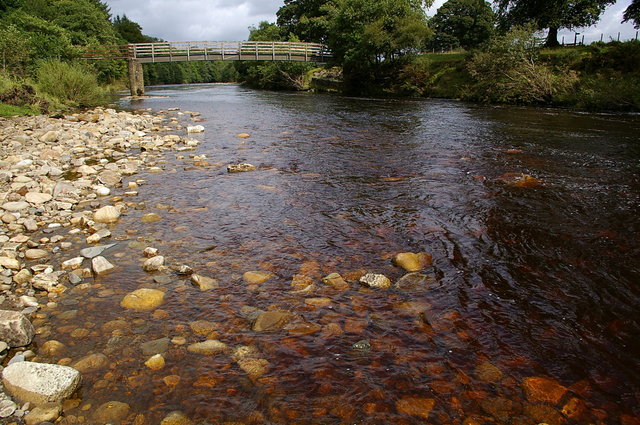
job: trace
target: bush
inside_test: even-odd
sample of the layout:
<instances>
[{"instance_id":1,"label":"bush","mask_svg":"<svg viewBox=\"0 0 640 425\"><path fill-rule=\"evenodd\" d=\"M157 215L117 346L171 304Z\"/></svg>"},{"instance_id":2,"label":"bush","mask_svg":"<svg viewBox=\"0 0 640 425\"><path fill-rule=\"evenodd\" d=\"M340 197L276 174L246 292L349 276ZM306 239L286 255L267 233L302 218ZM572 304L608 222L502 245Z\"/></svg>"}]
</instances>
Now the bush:
<instances>
[{"instance_id":1,"label":"bush","mask_svg":"<svg viewBox=\"0 0 640 425\"><path fill-rule=\"evenodd\" d=\"M61 104L73 107L90 107L99 105L104 102L104 94L101 88L99 87L95 73L89 68L81 64L75 63L67 63L54 60L49 60L40 63L37 72L37 77L38 87L41 92L52 97L60 102Z\"/></svg>"},{"instance_id":2,"label":"bush","mask_svg":"<svg viewBox=\"0 0 640 425\"><path fill-rule=\"evenodd\" d=\"M503 36L494 38L489 44L485 50L474 54L468 66L470 74L476 82L471 98L482 101L506 103L531 104L551 104L557 96L562 96L569 92L577 81L576 73L565 68L552 68L539 60L539 50L536 46L536 41L531 27L516 27Z\"/></svg>"}]
</instances>

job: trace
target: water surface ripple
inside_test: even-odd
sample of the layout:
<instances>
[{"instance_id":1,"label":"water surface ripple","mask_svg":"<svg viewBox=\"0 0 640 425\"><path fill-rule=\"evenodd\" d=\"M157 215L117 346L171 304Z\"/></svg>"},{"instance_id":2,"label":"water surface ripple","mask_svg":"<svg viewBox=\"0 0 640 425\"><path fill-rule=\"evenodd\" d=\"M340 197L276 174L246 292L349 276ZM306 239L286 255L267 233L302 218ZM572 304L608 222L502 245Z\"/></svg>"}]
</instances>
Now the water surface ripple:
<instances>
[{"instance_id":1,"label":"water surface ripple","mask_svg":"<svg viewBox=\"0 0 640 425\"><path fill-rule=\"evenodd\" d=\"M206 130L196 154L205 154L212 167L189 167L169 154L164 174L146 174L140 198L148 207L143 211L131 209L114 233L131 229L175 263L184 263L222 283L219 290L203 293L175 274L167 289L166 317L125 311L118 306L122 294L154 282L139 267L140 252L121 246L120 271L99 281L112 288L116 296L82 298L76 308L99 326L120 317L133 325L116 340L102 333L74 346L78 354L118 348L108 356L118 367L85 379L85 399L125 401L156 424L170 411L182 410L195 421L285 424L425 424L424 408L406 407L407 400L434 399L428 424L640 423L640 315L640 116L591 114L555 110L471 105L448 101L381 100L252 91L231 84L151 88L152 98L126 106L162 109L174 107L202 113ZM189 322L207 320L218 323L217 338L231 346L255 345L270 365L267 374L253 380L226 354L203 358L175 345L166 354L167 365L163 371L147 371L138 344L154 338L184 336L190 343L205 339L190 332ZM390 263L394 253L431 252L430 283L419 291L367 291L354 282L344 293L331 290L319 281L325 274L363 269L385 274L395 282L405 273ZM246 306L291 311L323 329L308 335L253 332L241 309ZM523 378L545 377L570 389L557 402L534 400L523 391ZM318 288L311 294L292 294L291 279L302 272L314 279ZM275 278L255 288L248 288L241 277L249 269L274 272ZM225 165L244 161L258 166L255 172L228 175ZM517 187L508 173L524 173L538 180L529 187ZM303 302L308 297L331 297L329 307L313 308ZM141 225L140 215L156 211L164 220ZM162 378L178 374L181 383L169 387ZM574 415L566 406L574 398L582 410ZM370 349L353 349L359 341L368 341ZM327 333L330 324L338 324L339 335ZM251 133L250 139L237 139L237 133Z\"/></svg>"}]
</instances>

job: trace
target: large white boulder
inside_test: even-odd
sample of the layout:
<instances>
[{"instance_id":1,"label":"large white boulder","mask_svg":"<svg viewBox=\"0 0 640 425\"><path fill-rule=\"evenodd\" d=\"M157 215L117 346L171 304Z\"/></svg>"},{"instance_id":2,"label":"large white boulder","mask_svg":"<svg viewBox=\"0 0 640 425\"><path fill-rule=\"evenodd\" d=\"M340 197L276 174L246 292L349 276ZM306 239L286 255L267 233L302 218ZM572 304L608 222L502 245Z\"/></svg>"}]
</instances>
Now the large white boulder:
<instances>
[{"instance_id":1,"label":"large white boulder","mask_svg":"<svg viewBox=\"0 0 640 425\"><path fill-rule=\"evenodd\" d=\"M22 403L32 403L37 406L52 402L60 402L69 397L77 390L81 382L81 373L70 367L51 364L28 362L24 361L11 364L4 369L2 373L3 383L7 392Z\"/></svg>"}]
</instances>

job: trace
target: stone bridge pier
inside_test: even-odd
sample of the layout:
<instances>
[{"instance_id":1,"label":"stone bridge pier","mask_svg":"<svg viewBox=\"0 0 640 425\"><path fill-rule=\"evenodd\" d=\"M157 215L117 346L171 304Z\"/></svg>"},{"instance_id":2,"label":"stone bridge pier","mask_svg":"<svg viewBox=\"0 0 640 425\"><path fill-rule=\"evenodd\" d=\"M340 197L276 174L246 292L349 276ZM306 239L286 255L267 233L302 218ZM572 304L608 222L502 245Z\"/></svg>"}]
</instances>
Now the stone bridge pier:
<instances>
[{"instance_id":1,"label":"stone bridge pier","mask_svg":"<svg viewBox=\"0 0 640 425\"><path fill-rule=\"evenodd\" d=\"M140 61L133 59L129 59L128 63L129 77L129 81L131 96L144 96L144 79L142 63Z\"/></svg>"}]
</instances>

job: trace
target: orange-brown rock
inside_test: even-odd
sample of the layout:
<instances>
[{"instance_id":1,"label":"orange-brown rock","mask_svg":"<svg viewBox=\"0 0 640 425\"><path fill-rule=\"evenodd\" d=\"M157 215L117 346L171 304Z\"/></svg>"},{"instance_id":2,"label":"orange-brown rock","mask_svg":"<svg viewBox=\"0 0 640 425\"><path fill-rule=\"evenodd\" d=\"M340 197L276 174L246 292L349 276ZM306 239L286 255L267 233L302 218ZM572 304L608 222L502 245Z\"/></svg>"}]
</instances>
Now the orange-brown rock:
<instances>
[{"instance_id":1,"label":"orange-brown rock","mask_svg":"<svg viewBox=\"0 0 640 425\"><path fill-rule=\"evenodd\" d=\"M409 272L416 272L422 270L431 265L432 261L431 255L425 252L417 253L406 252L397 254L393 259L393 263L397 266L402 268Z\"/></svg>"},{"instance_id":2,"label":"orange-brown rock","mask_svg":"<svg viewBox=\"0 0 640 425\"><path fill-rule=\"evenodd\" d=\"M427 420L432 410L435 405L435 400L428 398L406 397L401 399L396 402L396 408L399 413L412 416L420 417Z\"/></svg>"},{"instance_id":3,"label":"orange-brown rock","mask_svg":"<svg viewBox=\"0 0 640 425\"><path fill-rule=\"evenodd\" d=\"M581 417L585 412L587 408L586 403L578 398L574 397L569 400L563 407L561 411L564 415L571 419L576 419Z\"/></svg>"},{"instance_id":4,"label":"orange-brown rock","mask_svg":"<svg viewBox=\"0 0 640 425\"><path fill-rule=\"evenodd\" d=\"M540 377L529 377L523 379L522 387L528 400L533 403L539 402L548 403L554 405L558 403L567 391L567 388L561 385L556 381L552 379Z\"/></svg>"}]
</instances>

